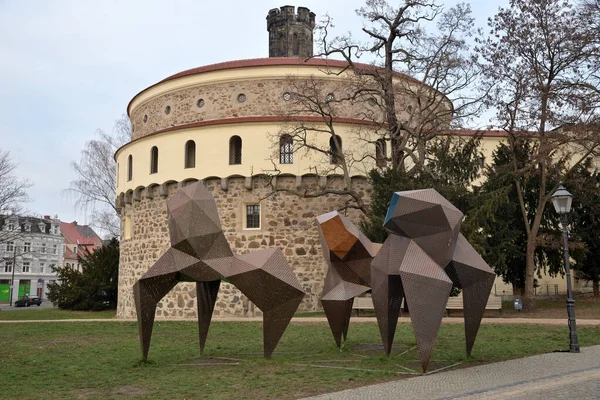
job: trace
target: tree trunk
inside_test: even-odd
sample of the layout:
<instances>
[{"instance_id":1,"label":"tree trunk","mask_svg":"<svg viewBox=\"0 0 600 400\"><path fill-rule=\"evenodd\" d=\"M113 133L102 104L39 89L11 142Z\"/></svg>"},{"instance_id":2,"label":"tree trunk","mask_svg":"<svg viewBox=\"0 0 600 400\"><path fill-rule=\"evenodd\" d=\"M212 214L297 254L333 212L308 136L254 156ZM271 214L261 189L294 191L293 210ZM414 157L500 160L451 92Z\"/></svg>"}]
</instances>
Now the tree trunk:
<instances>
[{"instance_id":1,"label":"tree trunk","mask_svg":"<svg viewBox=\"0 0 600 400\"><path fill-rule=\"evenodd\" d=\"M526 261L525 282L525 286L523 296L523 312L534 312L536 307L535 300L534 286L535 280L535 264L534 260L535 248L535 239L537 235L535 235L531 232L528 236L527 242Z\"/></svg>"},{"instance_id":2,"label":"tree trunk","mask_svg":"<svg viewBox=\"0 0 600 400\"><path fill-rule=\"evenodd\" d=\"M513 290L513 295L516 297L522 297L524 293L524 287L515 283L512 284Z\"/></svg>"},{"instance_id":3,"label":"tree trunk","mask_svg":"<svg viewBox=\"0 0 600 400\"><path fill-rule=\"evenodd\" d=\"M593 297L596 298L600 298L600 280L594 280L592 281L593 285Z\"/></svg>"}]
</instances>

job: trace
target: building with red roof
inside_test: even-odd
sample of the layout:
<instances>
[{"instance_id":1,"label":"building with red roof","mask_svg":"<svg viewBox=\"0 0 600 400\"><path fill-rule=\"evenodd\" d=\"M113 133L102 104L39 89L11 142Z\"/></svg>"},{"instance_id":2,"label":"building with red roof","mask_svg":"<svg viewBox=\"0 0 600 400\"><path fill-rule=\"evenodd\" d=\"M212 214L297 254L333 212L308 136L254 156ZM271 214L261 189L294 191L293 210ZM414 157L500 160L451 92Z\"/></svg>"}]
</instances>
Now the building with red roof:
<instances>
[{"instance_id":1,"label":"building with red roof","mask_svg":"<svg viewBox=\"0 0 600 400\"><path fill-rule=\"evenodd\" d=\"M63 267L72 267L78 270L82 270L77 257L83 257L94 252L94 251L102 246L102 243L101 239L89 225L78 225L76 220L70 223L60 221L60 229L64 239L64 246Z\"/></svg>"}]
</instances>

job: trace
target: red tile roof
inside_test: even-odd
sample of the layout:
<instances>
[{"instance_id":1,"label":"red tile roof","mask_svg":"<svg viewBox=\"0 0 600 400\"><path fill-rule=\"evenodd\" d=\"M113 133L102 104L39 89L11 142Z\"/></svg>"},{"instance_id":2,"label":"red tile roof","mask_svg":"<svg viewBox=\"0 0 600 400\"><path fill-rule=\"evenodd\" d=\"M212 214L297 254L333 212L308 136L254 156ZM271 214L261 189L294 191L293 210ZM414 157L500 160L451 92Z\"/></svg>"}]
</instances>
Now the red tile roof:
<instances>
[{"instance_id":1,"label":"red tile roof","mask_svg":"<svg viewBox=\"0 0 600 400\"><path fill-rule=\"evenodd\" d=\"M213 64L190 69L178 73L170 76L144 89L135 95L129 103L127 107L127 112L129 116L131 103L142 93L151 88L165 82L188 76L215 71L241 68L274 66L311 66L339 68L346 68L350 65L346 61L317 58L306 59L290 57L271 57L269 58L263 58L236 60ZM360 63L354 63L355 67L364 70L379 70L383 71L383 69L373 65ZM410 76L400 72L394 72L395 75L421 84L421 82Z\"/></svg>"},{"instance_id":2,"label":"red tile roof","mask_svg":"<svg viewBox=\"0 0 600 400\"><path fill-rule=\"evenodd\" d=\"M84 249L87 248L91 254L96 247L102 247L102 242L99 236L87 225L79 225L75 222L69 223L61 222L60 227L62 233L64 237L64 243L68 245L77 244L79 249L78 254L83 256L85 253ZM67 248L64 254L65 258L76 258L72 251ZM70 257L66 254L72 255Z\"/></svg>"}]
</instances>

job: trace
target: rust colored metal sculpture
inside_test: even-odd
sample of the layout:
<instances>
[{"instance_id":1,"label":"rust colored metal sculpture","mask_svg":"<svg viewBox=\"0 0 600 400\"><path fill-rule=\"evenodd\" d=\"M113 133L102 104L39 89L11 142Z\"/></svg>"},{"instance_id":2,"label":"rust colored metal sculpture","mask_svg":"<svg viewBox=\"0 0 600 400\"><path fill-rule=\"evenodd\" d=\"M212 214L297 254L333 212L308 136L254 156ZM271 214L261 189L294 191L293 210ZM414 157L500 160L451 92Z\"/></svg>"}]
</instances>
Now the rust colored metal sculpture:
<instances>
[{"instance_id":1,"label":"rust colored metal sculpture","mask_svg":"<svg viewBox=\"0 0 600 400\"><path fill-rule=\"evenodd\" d=\"M466 345L467 355L470 355L495 277L494 273L483 259L459 232L463 214L434 189L394 192L385 220L384 225L391 233L371 263L371 283L373 300L385 353L389 356L392 347L402 296L407 302L423 370L427 368L452 286L462 289L463 293Z\"/></svg>"},{"instance_id":2,"label":"rust colored metal sculpture","mask_svg":"<svg viewBox=\"0 0 600 400\"><path fill-rule=\"evenodd\" d=\"M317 217L318 228L324 257L329 267L327 273L321 298L321 302L337 346L341 347L342 336L346 340L352 309L354 297L363 293L371 288L371 261L381 246L381 244L371 243L346 217L334 211Z\"/></svg>"},{"instance_id":3,"label":"rust colored metal sculpture","mask_svg":"<svg viewBox=\"0 0 600 400\"><path fill-rule=\"evenodd\" d=\"M216 205L210 193L200 181L180 189L167 201L169 230L171 246L133 287L136 306L140 340L143 358L147 359L157 304L179 281L196 282L199 332L200 340L200 354L203 352L221 280L226 279L248 297L263 313L264 357L270 357L305 293L280 249L267 249L239 255L232 251L221 228Z\"/></svg>"}]
</instances>

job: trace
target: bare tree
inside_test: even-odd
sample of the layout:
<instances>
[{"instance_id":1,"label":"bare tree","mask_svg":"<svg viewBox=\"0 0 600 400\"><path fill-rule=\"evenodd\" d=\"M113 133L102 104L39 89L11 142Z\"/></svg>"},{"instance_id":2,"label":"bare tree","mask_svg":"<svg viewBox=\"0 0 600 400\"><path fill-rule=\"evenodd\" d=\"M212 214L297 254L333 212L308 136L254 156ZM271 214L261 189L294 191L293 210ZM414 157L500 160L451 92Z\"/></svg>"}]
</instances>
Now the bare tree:
<instances>
[{"instance_id":1,"label":"bare tree","mask_svg":"<svg viewBox=\"0 0 600 400\"><path fill-rule=\"evenodd\" d=\"M15 171L18 165L11 159L9 151L4 151L0 149L0 216L8 217L10 215L18 214L22 209L22 204L30 200L26 191L32 184L24 179L20 179L15 175ZM0 229L0 244L9 243L21 238L21 230L16 228L11 230L5 229Z\"/></svg>"},{"instance_id":2,"label":"bare tree","mask_svg":"<svg viewBox=\"0 0 600 400\"><path fill-rule=\"evenodd\" d=\"M282 114L287 118L287 122L272 140L276 148L282 136L293 138L294 151L325 161L312 166L318 176L339 175L343 181L343 188L319 188L281 189L304 197L334 194L345 198L345 207L357 208L367 215L369 211L362 198L351 186L351 175L358 172L366 176L371 168L390 168L409 173L428 170L430 142L436 139L450 127L458 127L467 122L480 111L482 97L473 87L479 77L479 68L471 54L467 39L474 31L469 5L460 4L445 11L436 1L404 0L400 6L391 6L384 0L367 0L365 6L356 12L366 21L362 31L366 36L366 42L357 41L351 35L331 37L332 19L327 15L318 28L319 57L342 57L347 64L345 68L320 69L323 75L340 75L344 79L303 78L291 77L289 85L291 100ZM341 149L351 147L339 144L340 119L349 118L363 121L352 130L353 152ZM359 63L361 58L369 58L369 63ZM275 175L279 172L274 161ZM422 24L429 25L429 30L425 29ZM327 158L336 162L327 163Z\"/></svg>"},{"instance_id":3,"label":"bare tree","mask_svg":"<svg viewBox=\"0 0 600 400\"><path fill-rule=\"evenodd\" d=\"M488 104L497 111L498 125L507 132L509 147L512 151L512 173L527 235L524 308L534 310L535 251L539 243L539 234L544 210L559 183L551 180L552 172L558 169L564 180L588 157L600 153L600 138L598 127L598 107L600 103L598 79L600 48L590 13L585 13L580 4L562 0L511 0L509 8L501 8L496 16L489 20L491 31L487 40L480 42L479 52L487 80ZM531 140L533 152L531 158L523 167L517 166L517 154L521 140ZM525 200L527 181L536 180L538 196L533 213Z\"/></svg>"},{"instance_id":4,"label":"bare tree","mask_svg":"<svg viewBox=\"0 0 600 400\"><path fill-rule=\"evenodd\" d=\"M72 162L72 167L77 174L77 178L71 182L67 193L75 196L77 200L76 204L83 209L91 211L92 225L105 232L111 237L118 237L120 233L120 225L115 203L116 193L116 163L114 159L114 154L117 149L131 140L131 124L127 116L123 114L122 118L116 119L112 134L108 134L99 129L96 133L98 138L87 142L81 153L81 158L79 162Z\"/></svg>"},{"instance_id":5,"label":"bare tree","mask_svg":"<svg viewBox=\"0 0 600 400\"><path fill-rule=\"evenodd\" d=\"M31 183L24 179L20 179L15 176L15 171L18 165L10 158L10 152L0 149L0 215L11 213L17 213L21 208L22 203L29 201L29 198L26 192L27 188L31 187Z\"/></svg>"},{"instance_id":6,"label":"bare tree","mask_svg":"<svg viewBox=\"0 0 600 400\"><path fill-rule=\"evenodd\" d=\"M332 20L327 16L320 29L320 56L341 56L348 64L350 70L369 84L359 89L362 97L379 105L381 112L373 122L379 125L384 140L390 141L392 168L403 170L425 168L427 156L427 144L450 126L458 127L467 122L480 111L482 96L474 89L479 75L479 69L471 53L467 38L475 33L470 7L462 3L446 10L436 1L404 0L400 6L392 6L383 0L367 0L365 6L356 11L366 21L362 31L368 37L366 42L355 41L350 35L328 39ZM365 65L357 63L361 57L374 59L374 63Z\"/></svg>"},{"instance_id":7,"label":"bare tree","mask_svg":"<svg viewBox=\"0 0 600 400\"><path fill-rule=\"evenodd\" d=\"M311 160L310 172L318 178L295 188L277 186L275 178L269 181L272 192L286 192L305 198L335 195L344 200L341 209L355 208L367 215L368 208L359 192L353 188L351 178L356 171L364 167L363 162L368 158L373 158L372 152L351 152L348 148L358 149L374 141L372 132L375 127L370 124L366 130L357 125L353 129L353 143L343 143L338 130L343 128L338 124L339 118L351 109L359 99L352 83L357 83L349 79L342 84L337 84L313 77L299 79L294 77L289 77L287 84L289 98L282 113L286 120L279 131L271 136L273 144L272 170L266 172L272 179L282 174L279 165L293 161L284 157L305 157ZM318 185L318 179L334 176L341 178L341 185L334 187L330 185ZM362 109L365 116L373 107ZM362 175L366 175L368 171L364 170Z\"/></svg>"}]
</instances>

